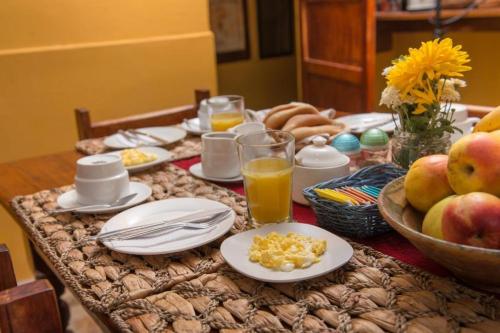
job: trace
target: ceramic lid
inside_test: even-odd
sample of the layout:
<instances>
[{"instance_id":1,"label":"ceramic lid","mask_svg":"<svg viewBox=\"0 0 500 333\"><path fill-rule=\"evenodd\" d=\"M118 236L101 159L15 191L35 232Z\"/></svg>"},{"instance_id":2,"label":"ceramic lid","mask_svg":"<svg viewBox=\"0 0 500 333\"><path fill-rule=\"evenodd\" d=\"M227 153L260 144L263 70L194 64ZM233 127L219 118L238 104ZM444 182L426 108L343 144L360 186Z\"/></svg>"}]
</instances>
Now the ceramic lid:
<instances>
[{"instance_id":1,"label":"ceramic lid","mask_svg":"<svg viewBox=\"0 0 500 333\"><path fill-rule=\"evenodd\" d=\"M313 145L309 145L305 147L297 153L295 157L298 165L306 167L319 168L330 167L334 167L342 165L349 162L349 158L345 155L341 154L338 150L331 146L326 145L327 139L321 136L317 136L312 139Z\"/></svg>"}]
</instances>

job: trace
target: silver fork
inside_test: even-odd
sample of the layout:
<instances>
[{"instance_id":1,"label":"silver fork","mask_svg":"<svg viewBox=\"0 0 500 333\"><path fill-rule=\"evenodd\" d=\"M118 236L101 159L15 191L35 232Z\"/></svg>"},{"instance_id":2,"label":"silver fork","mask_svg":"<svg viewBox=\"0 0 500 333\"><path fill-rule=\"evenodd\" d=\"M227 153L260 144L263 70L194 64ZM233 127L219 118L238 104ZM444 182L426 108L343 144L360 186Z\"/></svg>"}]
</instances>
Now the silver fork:
<instances>
[{"instance_id":1,"label":"silver fork","mask_svg":"<svg viewBox=\"0 0 500 333\"><path fill-rule=\"evenodd\" d=\"M98 240L102 241L111 240L122 240L138 238L146 236L155 233L155 236L164 232L168 232L178 230L184 228L207 228L208 226L215 225L229 216L232 210L227 210L202 220L196 221L189 221L173 223L156 223L151 227L127 231L122 233L107 235L96 235L88 238L91 240Z\"/></svg>"}]
</instances>

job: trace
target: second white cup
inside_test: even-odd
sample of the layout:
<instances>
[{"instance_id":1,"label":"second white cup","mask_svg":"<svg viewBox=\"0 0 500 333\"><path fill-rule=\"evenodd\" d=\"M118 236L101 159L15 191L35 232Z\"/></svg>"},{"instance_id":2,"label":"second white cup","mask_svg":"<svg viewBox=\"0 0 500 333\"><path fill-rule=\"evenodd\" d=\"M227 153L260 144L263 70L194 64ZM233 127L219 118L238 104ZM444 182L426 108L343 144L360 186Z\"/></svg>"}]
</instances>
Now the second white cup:
<instances>
[{"instance_id":1,"label":"second white cup","mask_svg":"<svg viewBox=\"0 0 500 333\"><path fill-rule=\"evenodd\" d=\"M107 204L115 201L129 193L129 176L127 171L124 167L119 156L105 155L96 155L84 157L77 161L77 170L75 180L77 199L79 203L84 205L103 204Z\"/></svg>"},{"instance_id":2,"label":"second white cup","mask_svg":"<svg viewBox=\"0 0 500 333\"><path fill-rule=\"evenodd\" d=\"M219 178L233 178L240 175L240 167L235 138L236 138L237 134L228 132L210 132L202 135L202 152L201 157L203 174L208 177Z\"/></svg>"}]
</instances>

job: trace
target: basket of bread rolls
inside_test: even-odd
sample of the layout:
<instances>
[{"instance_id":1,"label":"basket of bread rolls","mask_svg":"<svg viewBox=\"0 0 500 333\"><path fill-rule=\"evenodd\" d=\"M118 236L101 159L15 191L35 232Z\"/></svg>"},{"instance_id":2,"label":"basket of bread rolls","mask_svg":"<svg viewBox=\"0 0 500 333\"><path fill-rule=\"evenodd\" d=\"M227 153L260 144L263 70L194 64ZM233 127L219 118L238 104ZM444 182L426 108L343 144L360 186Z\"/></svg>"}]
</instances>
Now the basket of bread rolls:
<instances>
[{"instance_id":1,"label":"basket of bread rolls","mask_svg":"<svg viewBox=\"0 0 500 333\"><path fill-rule=\"evenodd\" d=\"M330 139L340 133L348 130L347 126L343 123L334 120L324 115L316 108L310 104L294 102L288 104L280 105L273 108L265 115L263 122L267 128L272 129L288 131L295 136L296 148L298 150L309 143L312 138L317 135L325 136Z\"/></svg>"}]
</instances>

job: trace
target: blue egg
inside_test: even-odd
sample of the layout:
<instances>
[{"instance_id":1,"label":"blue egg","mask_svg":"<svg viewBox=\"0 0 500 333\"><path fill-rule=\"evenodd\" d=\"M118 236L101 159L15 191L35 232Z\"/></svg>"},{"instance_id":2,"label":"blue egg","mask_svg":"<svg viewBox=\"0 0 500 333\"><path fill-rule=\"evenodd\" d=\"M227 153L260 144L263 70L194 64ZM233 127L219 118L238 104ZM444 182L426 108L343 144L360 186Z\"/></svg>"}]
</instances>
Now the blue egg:
<instances>
[{"instance_id":1,"label":"blue egg","mask_svg":"<svg viewBox=\"0 0 500 333\"><path fill-rule=\"evenodd\" d=\"M336 149L341 152L350 152L359 151L360 149L360 142L357 137L352 134L348 133L344 133L339 135L335 137L331 144Z\"/></svg>"}]
</instances>

